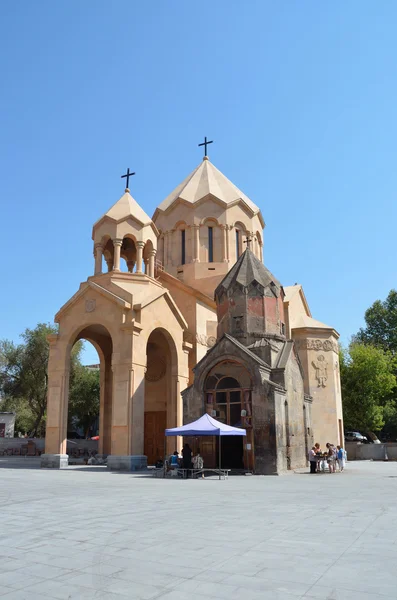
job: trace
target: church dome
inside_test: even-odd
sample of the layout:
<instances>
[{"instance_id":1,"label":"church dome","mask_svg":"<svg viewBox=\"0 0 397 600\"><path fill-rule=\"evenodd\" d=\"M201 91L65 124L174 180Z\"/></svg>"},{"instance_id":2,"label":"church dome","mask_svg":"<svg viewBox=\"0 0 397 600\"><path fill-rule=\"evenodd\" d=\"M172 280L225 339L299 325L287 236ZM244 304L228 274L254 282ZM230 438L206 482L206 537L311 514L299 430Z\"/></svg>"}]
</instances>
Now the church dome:
<instances>
[{"instance_id":1,"label":"church dome","mask_svg":"<svg viewBox=\"0 0 397 600\"><path fill-rule=\"evenodd\" d=\"M176 202L181 201L186 203L195 204L206 197L212 196L225 205L230 206L234 204L241 203L245 206L252 215L258 215L262 223L262 227L264 226L262 216L259 208L221 172L209 161L208 157L204 157L203 161L199 165L194 171L190 173L186 179L176 187L158 207L153 218L155 218L158 212L167 212Z\"/></svg>"},{"instance_id":2,"label":"church dome","mask_svg":"<svg viewBox=\"0 0 397 600\"><path fill-rule=\"evenodd\" d=\"M219 297L224 293L234 288L236 284L242 289L248 288L251 284L256 283L260 285L264 289L271 285L274 295L278 297L282 286L280 283L257 257L248 249L246 249L235 264L216 288L215 293L215 298Z\"/></svg>"}]
</instances>

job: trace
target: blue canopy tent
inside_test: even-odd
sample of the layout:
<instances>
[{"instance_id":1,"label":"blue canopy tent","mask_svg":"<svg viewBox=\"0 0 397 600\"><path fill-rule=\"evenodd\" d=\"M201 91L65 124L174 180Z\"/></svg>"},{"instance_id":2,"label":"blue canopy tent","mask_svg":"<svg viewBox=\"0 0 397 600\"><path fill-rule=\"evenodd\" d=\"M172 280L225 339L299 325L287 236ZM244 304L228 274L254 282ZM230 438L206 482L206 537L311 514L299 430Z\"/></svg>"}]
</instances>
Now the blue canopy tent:
<instances>
[{"instance_id":1,"label":"blue canopy tent","mask_svg":"<svg viewBox=\"0 0 397 600\"><path fill-rule=\"evenodd\" d=\"M218 421L206 413L201 417L191 423L178 427L165 430L165 436L193 436L197 437L204 436L215 436L219 437L219 471L221 468L221 438L224 436L245 436L247 430L230 426ZM219 480L221 477L220 470L219 472Z\"/></svg>"}]
</instances>

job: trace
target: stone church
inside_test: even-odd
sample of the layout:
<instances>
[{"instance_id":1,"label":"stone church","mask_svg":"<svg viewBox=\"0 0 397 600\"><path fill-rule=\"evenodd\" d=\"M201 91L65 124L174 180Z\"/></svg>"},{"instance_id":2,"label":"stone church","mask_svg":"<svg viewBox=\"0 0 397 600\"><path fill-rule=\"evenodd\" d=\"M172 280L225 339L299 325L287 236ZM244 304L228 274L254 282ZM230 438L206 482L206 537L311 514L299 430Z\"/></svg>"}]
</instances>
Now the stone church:
<instances>
[{"instance_id":1,"label":"stone church","mask_svg":"<svg viewBox=\"0 0 397 600\"><path fill-rule=\"evenodd\" d=\"M160 203L151 219L134 199L127 186L124 195L93 225L94 271L56 315L59 333L50 337L49 384L47 413L46 452L42 457L42 466L61 467L67 465L66 447L70 356L74 344L81 339L90 341L98 352L100 363L100 408L99 453L107 455L109 468L132 470L152 464L164 455L164 430L193 420L206 412L228 424L245 428L248 436L225 438L222 448L222 465L235 469L248 469L257 474L276 474L305 465L308 450L314 441L340 443L343 439L342 405L338 359L338 334L335 328L313 319L301 285L283 286L263 264L263 232L265 224L260 209L205 157L196 169ZM188 440L200 448L207 466L215 466L218 456L216 439ZM172 452L183 440L167 438L167 452Z\"/></svg>"}]
</instances>

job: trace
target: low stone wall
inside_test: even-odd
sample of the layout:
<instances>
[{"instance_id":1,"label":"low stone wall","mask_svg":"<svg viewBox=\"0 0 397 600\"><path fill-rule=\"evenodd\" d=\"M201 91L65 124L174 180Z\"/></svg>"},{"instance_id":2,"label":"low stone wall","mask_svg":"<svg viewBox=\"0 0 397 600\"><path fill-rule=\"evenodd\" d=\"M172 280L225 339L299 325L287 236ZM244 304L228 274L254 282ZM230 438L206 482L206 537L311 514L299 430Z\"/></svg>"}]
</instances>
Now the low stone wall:
<instances>
[{"instance_id":1,"label":"low stone wall","mask_svg":"<svg viewBox=\"0 0 397 600\"><path fill-rule=\"evenodd\" d=\"M0 438L0 453L2 453L16 449L14 450L19 454L23 446L26 447L28 443L34 443L38 452L44 453L45 447L45 438ZM98 441L92 440L68 440L67 445L67 454L71 455L71 456L77 452L81 455L81 451L87 450L87 453L91 451L98 451Z\"/></svg>"},{"instance_id":2,"label":"low stone wall","mask_svg":"<svg viewBox=\"0 0 397 600\"><path fill-rule=\"evenodd\" d=\"M380 461L389 460L397 460L397 443L365 444L350 442L346 442L345 449L346 449L348 461L359 460L376 460Z\"/></svg>"}]
</instances>

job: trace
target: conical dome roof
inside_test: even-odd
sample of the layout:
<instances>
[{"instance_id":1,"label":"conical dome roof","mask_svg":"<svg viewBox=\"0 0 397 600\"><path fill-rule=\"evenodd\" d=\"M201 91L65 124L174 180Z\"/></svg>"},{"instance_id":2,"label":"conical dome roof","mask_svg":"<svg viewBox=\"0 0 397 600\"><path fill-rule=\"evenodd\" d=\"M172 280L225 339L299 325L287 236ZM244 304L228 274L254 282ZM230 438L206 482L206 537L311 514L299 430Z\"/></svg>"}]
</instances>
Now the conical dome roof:
<instances>
[{"instance_id":1,"label":"conical dome roof","mask_svg":"<svg viewBox=\"0 0 397 600\"><path fill-rule=\"evenodd\" d=\"M259 208L221 172L208 160L208 157L204 157L204 159L194 171L179 185L169 195L158 207L156 211L160 211L164 212L171 207L174 202L180 200L194 204L209 195L212 195L222 202L228 205L240 202L244 203L252 213L259 214L261 220L263 221Z\"/></svg>"},{"instance_id":2,"label":"conical dome roof","mask_svg":"<svg viewBox=\"0 0 397 600\"><path fill-rule=\"evenodd\" d=\"M232 288L237 284L244 288L248 287L251 283L256 282L265 288L272 284L277 296L282 285L280 283L256 256L247 248L241 255L238 260L232 268L217 287L215 291L215 298L220 296L224 292Z\"/></svg>"},{"instance_id":3,"label":"conical dome roof","mask_svg":"<svg viewBox=\"0 0 397 600\"><path fill-rule=\"evenodd\" d=\"M122 197L98 220L98 222L105 217L108 217L116 221L121 221L131 216L137 221L143 225L151 224L152 220L130 194L129 190L126 190Z\"/></svg>"}]
</instances>

